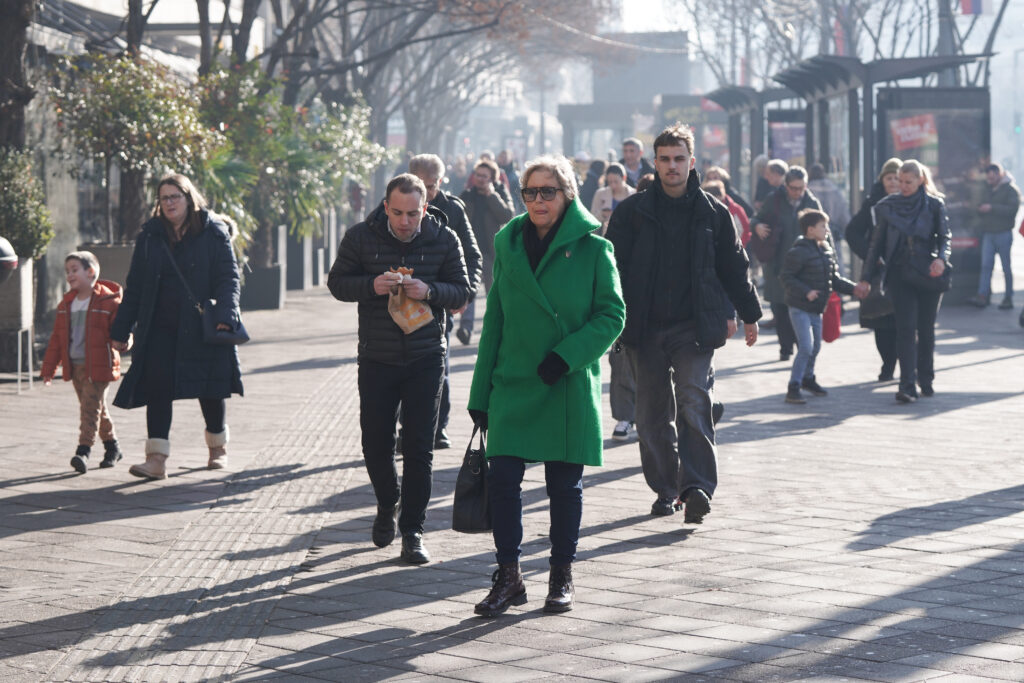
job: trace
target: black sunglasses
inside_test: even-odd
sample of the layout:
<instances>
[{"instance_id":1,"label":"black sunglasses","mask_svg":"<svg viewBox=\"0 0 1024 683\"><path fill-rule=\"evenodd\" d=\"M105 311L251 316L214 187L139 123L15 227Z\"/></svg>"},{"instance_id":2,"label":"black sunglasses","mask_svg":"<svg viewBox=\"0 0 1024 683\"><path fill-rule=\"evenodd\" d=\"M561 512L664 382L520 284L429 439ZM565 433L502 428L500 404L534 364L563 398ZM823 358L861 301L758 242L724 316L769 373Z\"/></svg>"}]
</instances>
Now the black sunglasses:
<instances>
[{"instance_id":1,"label":"black sunglasses","mask_svg":"<svg viewBox=\"0 0 1024 683\"><path fill-rule=\"evenodd\" d=\"M541 187L537 188L522 188L521 191L522 196L525 202L531 202L536 200L538 193L543 200L548 201L553 200L555 197L557 192L561 191L561 188L553 187Z\"/></svg>"}]
</instances>

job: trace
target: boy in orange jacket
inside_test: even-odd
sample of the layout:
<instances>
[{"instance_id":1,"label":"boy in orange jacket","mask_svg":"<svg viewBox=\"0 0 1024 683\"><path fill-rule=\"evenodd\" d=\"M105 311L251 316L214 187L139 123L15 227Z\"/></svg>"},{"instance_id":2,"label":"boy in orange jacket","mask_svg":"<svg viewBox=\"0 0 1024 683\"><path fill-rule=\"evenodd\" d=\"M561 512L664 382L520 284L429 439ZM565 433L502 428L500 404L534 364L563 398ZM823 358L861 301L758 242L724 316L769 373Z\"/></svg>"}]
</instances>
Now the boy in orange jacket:
<instances>
[{"instance_id":1,"label":"boy in orange jacket","mask_svg":"<svg viewBox=\"0 0 1024 683\"><path fill-rule=\"evenodd\" d=\"M105 449L100 467L112 467L122 457L106 404L106 391L109 383L120 378L120 354L112 348L109 332L122 298L122 288L116 283L99 279L100 266L95 255L87 251L75 251L65 258L66 279L71 289L58 305L54 329L47 348L41 370L41 378L46 385L51 385L58 363L63 365L63 380L72 382L80 403L80 429L79 444L71 461L72 467L80 473L86 473L89 455L98 430Z\"/></svg>"}]
</instances>

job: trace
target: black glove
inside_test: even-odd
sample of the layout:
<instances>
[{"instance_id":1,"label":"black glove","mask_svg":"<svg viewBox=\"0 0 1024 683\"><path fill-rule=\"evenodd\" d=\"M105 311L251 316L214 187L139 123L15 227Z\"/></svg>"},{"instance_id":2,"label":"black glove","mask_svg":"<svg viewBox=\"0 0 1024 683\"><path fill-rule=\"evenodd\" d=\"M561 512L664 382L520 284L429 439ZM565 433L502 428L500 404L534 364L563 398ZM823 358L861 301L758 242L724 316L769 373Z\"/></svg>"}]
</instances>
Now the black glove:
<instances>
[{"instance_id":1,"label":"black glove","mask_svg":"<svg viewBox=\"0 0 1024 683\"><path fill-rule=\"evenodd\" d=\"M540 364L537 369L538 374L546 385L552 385L568 372L569 367L565 361L556 353L551 351Z\"/></svg>"},{"instance_id":2,"label":"black glove","mask_svg":"<svg viewBox=\"0 0 1024 683\"><path fill-rule=\"evenodd\" d=\"M482 430L487 430L488 424L488 413L484 411L470 409L469 412L472 420L475 426Z\"/></svg>"}]
</instances>

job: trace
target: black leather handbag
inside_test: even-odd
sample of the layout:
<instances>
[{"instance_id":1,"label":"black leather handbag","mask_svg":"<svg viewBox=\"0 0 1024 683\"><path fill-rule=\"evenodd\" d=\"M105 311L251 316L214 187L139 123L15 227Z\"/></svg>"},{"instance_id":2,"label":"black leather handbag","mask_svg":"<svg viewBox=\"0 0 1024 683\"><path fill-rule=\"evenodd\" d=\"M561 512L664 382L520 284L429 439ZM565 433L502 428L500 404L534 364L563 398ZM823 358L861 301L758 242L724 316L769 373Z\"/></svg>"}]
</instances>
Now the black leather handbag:
<instances>
[{"instance_id":1,"label":"black leather handbag","mask_svg":"<svg viewBox=\"0 0 1024 683\"><path fill-rule=\"evenodd\" d=\"M456 481L453 506L452 527L455 531L466 533L479 533L490 532L493 527L486 482L488 467L486 456L486 432L474 425L474 430ZM473 447L479 433L478 449Z\"/></svg>"},{"instance_id":2,"label":"black leather handbag","mask_svg":"<svg viewBox=\"0 0 1024 683\"><path fill-rule=\"evenodd\" d=\"M942 293L949 291L951 287L953 266L947 261L944 262L945 266L943 273L937 277L931 277L930 272L931 263L938 257L929 251L923 249L911 238L909 246L909 253L907 259L900 267L900 279L907 284L922 291Z\"/></svg>"},{"instance_id":3,"label":"black leather handbag","mask_svg":"<svg viewBox=\"0 0 1024 683\"><path fill-rule=\"evenodd\" d=\"M242 321L240 311L235 307L232 317L231 329L225 330L216 328L220 322L216 320L214 312L217 303L215 299L207 299L204 303L200 303L193 294L187 282L179 268L166 242L161 242L170 260L172 266L180 279L188 297L200 316L204 343L215 345L240 345L249 341L250 337Z\"/></svg>"}]
</instances>

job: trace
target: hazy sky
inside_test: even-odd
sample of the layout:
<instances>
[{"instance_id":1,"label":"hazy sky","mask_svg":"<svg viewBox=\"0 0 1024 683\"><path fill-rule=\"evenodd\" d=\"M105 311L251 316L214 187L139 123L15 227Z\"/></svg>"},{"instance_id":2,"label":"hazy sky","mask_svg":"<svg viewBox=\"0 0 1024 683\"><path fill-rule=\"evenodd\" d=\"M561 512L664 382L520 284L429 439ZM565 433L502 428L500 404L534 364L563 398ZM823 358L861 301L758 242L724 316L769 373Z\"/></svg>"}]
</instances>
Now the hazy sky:
<instances>
[{"instance_id":1,"label":"hazy sky","mask_svg":"<svg viewBox=\"0 0 1024 683\"><path fill-rule=\"evenodd\" d=\"M672 5L672 0L623 0L623 12L624 28L627 32L646 31L661 31L679 28L679 18L669 16L666 8Z\"/></svg>"}]
</instances>

